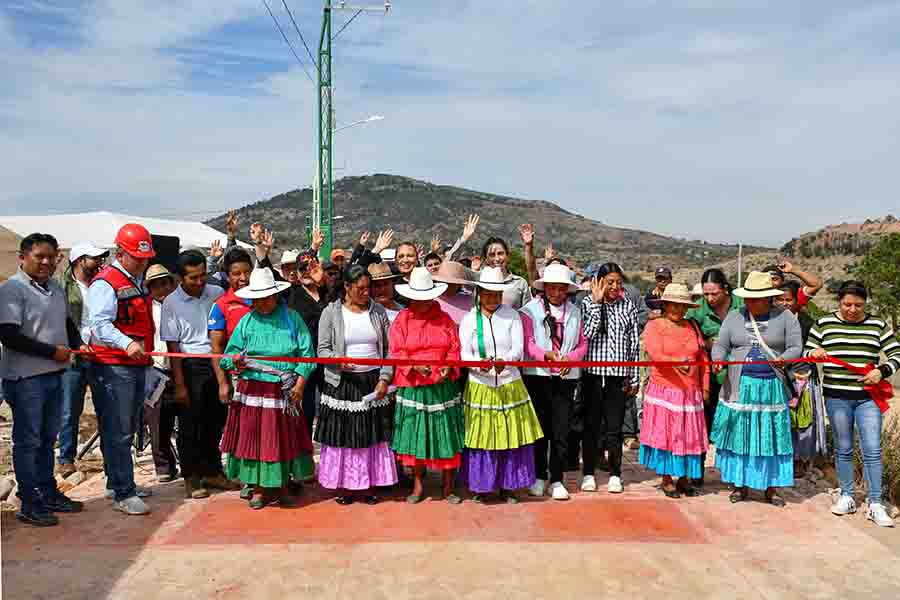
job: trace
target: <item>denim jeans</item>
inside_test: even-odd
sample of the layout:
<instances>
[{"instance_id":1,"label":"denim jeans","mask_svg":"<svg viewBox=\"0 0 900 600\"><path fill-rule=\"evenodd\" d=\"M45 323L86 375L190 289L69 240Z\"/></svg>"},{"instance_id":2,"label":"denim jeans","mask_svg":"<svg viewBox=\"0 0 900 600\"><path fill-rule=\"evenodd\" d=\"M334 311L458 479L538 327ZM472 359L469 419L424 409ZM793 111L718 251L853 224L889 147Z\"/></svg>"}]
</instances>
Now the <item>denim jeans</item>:
<instances>
[{"instance_id":1,"label":"denim jeans","mask_svg":"<svg viewBox=\"0 0 900 600\"><path fill-rule=\"evenodd\" d=\"M83 412L85 394L87 387L87 366L82 363L71 367L62 373L62 396L61 419L59 434L59 455L56 461L60 464L74 464L78 446L79 426L80 418Z\"/></svg>"},{"instance_id":2,"label":"denim jeans","mask_svg":"<svg viewBox=\"0 0 900 600\"><path fill-rule=\"evenodd\" d=\"M868 500L873 503L882 503L882 471L881 448L882 414L880 410L873 400L852 400L837 398L826 398L826 408L832 428L836 459L836 467L842 495L852 495L854 491L854 466L853 461L854 425L859 432L863 457L864 474L868 488Z\"/></svg>"},{"instance_id":3,"label":"denim jeans","mask_svg":"<svg viewBox=\"0 0 900 600\"><path fill-rule=\"evenodd\" d=\"M136 494L133 468L132 449L133 437L137 430L140 408L144 401L146 367L111 365L92 363L88 367L88 381L95 394L93 400L99 426L101 445L108 481L107 487L115 491L115 501L122 501Z\"/></svg>"},{"instance_id":4,"label":"denim jeans","mask_svg":"<svg viewBox=\"0 0 900 600\"><path fill-rule=\"evenodd\" d=\"M13 445L13 461L18 487L18 495L26 509L40 504L40 495L51 495L56 489L54 474L54 446L58 434L61 406L61 371L15 380L3 380L3 387L6 399L12 409L13 421L12 441Z\"/></svg>"}]
</instances>

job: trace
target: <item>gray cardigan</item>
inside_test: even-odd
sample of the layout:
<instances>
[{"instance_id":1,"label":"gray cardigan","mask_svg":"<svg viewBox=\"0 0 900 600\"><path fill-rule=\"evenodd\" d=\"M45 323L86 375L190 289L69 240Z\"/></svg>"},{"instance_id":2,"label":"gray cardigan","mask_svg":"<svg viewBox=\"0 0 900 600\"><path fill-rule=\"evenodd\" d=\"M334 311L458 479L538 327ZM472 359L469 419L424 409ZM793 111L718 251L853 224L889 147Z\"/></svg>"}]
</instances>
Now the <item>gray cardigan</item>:
<instances>
[{"instance_id":1,"label":"gray cardigan","mask_svg":"<svg viewBox=\"0 0 900 600\"><path fill-rule=\"evenodd\" d=\"M752 332L747 309L743 307L728 314L721 327L720 332L712 351L713 361L725 360L742 362L746 360L752 346L752 341L748 332L748 326ZM779 358L790 359L800 358L803 350L802 332L796 316L787 310L774 306L770 310L770 316L764 338L765 342ZM720 399L732 403L737 403L739 399L741 373L743 365L728 365L726 378L723 384ZM776 375L783 384L787 402L791 395L783 370L775 368Z\"/></svg>"},{"instance_id":2,"label":"gray cardigan","mask_svg":"<svg viewBox=\"0 0 900 600\"><path fill-rule=\"evenodd\" d=\"M330 304L323 310L319 322L319 328L317 356L323 358L331 358L342 357L346 355L346 350L341 300L336 300ZM370 300L369 309L369 315L377 336L378 354L383 358L387 358L389 349L388 333L390 328L390 322L386 311L383 306ZM341 372L337 365L324 365L324 378L327 383L336 387L340 384ZM380 379L390 383L393 379L394 368L388 365L380 368Z\"/></svg>"}]
</instances>

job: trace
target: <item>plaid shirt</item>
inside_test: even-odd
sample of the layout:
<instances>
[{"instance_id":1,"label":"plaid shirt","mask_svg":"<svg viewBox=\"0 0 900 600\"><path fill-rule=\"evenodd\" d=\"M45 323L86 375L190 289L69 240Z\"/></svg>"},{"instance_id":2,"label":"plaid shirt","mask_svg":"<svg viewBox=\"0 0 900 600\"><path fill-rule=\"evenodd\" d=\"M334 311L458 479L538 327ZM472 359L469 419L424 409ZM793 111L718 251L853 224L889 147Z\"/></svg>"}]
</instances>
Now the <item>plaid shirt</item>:
<instances>
[{"instance_id":1,"label":"plaid shirt","mask_svg":"<svg viewBox=\"0 0 900 600\"><path fill-rule=\"evenodd\" d=\"M584 320L584 334L589 343L586 361L639 361L639 331L637 310L630 300L624 297L606 305L607 315L607 334L600 333L602 306L593 302L592 297L589 295L584 298L582 305ZM635 366L627 367L592 367L587 370L592 375L617 376L626 378L629 385L639 385L639 368Z\"/></svg>"}]
</instances>

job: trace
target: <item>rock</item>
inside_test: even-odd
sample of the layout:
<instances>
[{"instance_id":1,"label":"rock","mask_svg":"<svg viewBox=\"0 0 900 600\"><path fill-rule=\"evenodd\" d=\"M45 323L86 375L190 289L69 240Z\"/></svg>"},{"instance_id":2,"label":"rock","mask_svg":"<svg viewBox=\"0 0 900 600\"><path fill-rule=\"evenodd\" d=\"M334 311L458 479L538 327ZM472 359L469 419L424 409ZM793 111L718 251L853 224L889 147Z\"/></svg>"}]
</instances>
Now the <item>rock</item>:
<instances>
[{"instance_id":1,"label":"rock","mask_svg":"<svg viewBox=\"0 0 900 600\"><path fill-rule=\"evenodd\" d=\"M809 471L809 476L811 480L815 482L823 480L825 477L823 471L818 468L814 467Z\"/></svg>"},{"instance_id":2,"label":"rock","mask_svg":"<svg viewBox=\"0 0 900 600\"><path fill-rule=\"evenodd\" d=\"M3 501L7 499L16 487L16 481L10 477L2 477L0 480L0 501Z\"/></svg>"}]
</instances>

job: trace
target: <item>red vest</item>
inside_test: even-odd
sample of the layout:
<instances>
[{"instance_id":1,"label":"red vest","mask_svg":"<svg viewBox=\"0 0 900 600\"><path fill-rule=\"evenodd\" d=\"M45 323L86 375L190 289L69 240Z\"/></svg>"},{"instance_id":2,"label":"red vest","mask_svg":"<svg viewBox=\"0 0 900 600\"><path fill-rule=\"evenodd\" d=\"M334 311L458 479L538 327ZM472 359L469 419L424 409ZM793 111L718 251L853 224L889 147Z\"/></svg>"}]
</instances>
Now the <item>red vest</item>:
<instances>
[{"instance_id":1,"label":"red vest","mask_svg":"<svg viewBox=\"0 0 900 600\"><path fill-rule=\"evenodd\" d=\"M136 287L131 279L116 267L108 265L95 277L94 282L101 280L109 284L115 292L118 304L117 315L113 325L122 333L143 344L146 351L153 351L155 329L152 311L152 298L143 289ZM136 360L129 358L123 350L90 343L91 347L95 354L87 358L92 361L103 364L135 366L150 366L151 358Z\"/></svg>"}]
</instances>

